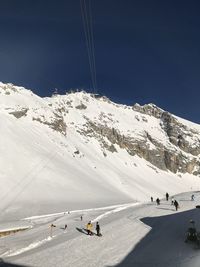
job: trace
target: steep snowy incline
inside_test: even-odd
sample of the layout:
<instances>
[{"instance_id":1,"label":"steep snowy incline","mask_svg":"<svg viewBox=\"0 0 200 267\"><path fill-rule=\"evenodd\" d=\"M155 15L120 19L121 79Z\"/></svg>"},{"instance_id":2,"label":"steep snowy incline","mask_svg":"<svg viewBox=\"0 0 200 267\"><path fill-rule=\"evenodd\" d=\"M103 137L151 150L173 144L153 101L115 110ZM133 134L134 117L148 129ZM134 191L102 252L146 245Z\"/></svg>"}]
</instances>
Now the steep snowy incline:
<instances>
[{"instance_id":1,"label":"steep snowy incline","mask_svg":"<svg viewBox=\"0 0 200 267\"><path fill-rule=\"evenodd\" d=\"M176 193L200 188L200 181L198 176L192 175L195 169L198 174L198 149L192 152L197 153L193 155L186 151L186 147L178 147L169 140L164 127L161 123L161 119L148 113L142 113L126 106L113 103L104 97L100 97L82 92L73 93L62 96L57 95L50 98L42 98L23 88L10 85L0 84L0 132L1 136L0 143L0 200L1 220L6 220L48 213L59 212L70 209L91 208L123 203L148 201L152 195L162 196L166 191ZM194 132L195 137L190 135L191 143L199 138L198 132ZM163 111L151 105L147 107L158 109L158 113ZM177 167L170 172L167 164L172 167ZM183 158L176 157L176 152L181 154ZM166 147L160 147L161 143Z\"/></svg>"},{"instance_id":2,"label":"steep snowy incline","mask_svg":"<svg viewBox=\"0 0 200 267\"><path fill-rule=\"evenodd\" d=\"M36 125L30 121L29 128L22 120L17 123L13 123L14 117L4 116L0 120L1 136L0 145L2 157L0 162L1 176L1 208L7 212L16 213L18 217L22 214L31 215L38 212L63 210L79 205L83 207L101 205L102 200L111 203L130 201L130 198L126 197L120 190L115 188L112 183L112 177L106 181L106 177L98 173L94 162L80 157L74 158L73 156L76 149L73 145L62 145L64 138L62 135L57 135L49 129L40 124ZM89 146L90 153L96 153L95 148ZM72 140L76 143L78 141L75 136ZM110 180L111 186L108 186ZM86 146L85 152L88 151Z\"/></svg>"}]
</instances>

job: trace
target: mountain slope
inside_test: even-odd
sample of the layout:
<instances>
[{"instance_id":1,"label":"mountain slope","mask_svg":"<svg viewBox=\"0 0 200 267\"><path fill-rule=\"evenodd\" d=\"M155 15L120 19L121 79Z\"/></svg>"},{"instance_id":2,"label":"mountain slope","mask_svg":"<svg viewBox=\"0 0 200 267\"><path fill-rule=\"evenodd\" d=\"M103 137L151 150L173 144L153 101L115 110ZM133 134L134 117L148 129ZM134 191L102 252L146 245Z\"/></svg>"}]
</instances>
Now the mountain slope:
<instances>
[{"instance_id":1,"label":"mountain slope","mask_svg":"<svg viewBox=\"0 0 200 267\"><path fill-rule=\"evenodd\" d=\"M105 205L149 200L150 196L162 196L167 190L173 194L184 191L200 188L199 173L199 150L200 126L178 118L160 109L152 104L143 107L136 105L132 107L116 104L104 97L83 92L71 93L63 96L57 95L50 98L42 98L21 87L0 83L0 131L1 135L0 144L0 179L1 183L0 194L0 207L3 212L2 218L10 218L14 215L18 217L51 212L55 212L76 208L99 207Z\"/></svg>"}]
</instances>

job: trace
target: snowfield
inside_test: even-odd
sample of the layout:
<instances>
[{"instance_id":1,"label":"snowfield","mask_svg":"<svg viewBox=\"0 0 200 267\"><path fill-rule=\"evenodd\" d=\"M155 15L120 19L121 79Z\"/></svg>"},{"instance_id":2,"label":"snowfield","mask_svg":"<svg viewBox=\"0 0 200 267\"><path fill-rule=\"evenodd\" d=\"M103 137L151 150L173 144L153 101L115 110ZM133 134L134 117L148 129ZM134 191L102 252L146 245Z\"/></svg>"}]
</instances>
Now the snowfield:
<instances>
[{"instance_id":1,"label":"snowfield","mask_svg":"<svg viewBox=\"0 0 200 267\"><path fill-rule=\"evenodd\" d=\"M1 257L5 263L9 263L16 264L20 266L39 266L43 267L50 266L95 266L99 267L108 266L125 266L148 267L182 266L187 267L192 266L197 267L200 263L199 247L194 243L185 243L185 234L190 224L189 222L192 218L196 223L197 230L200 230L200 210L194 207L200 202L200 192L194 192L195 197L195 201L191 201L191 195L193 192L179 194L175 197L180 205L180 209L176 212L174 206L171 205L171 201L161 200L161 205L157 206L155 202L143 204L136 203L87 210L71 211L70 213L54 214L47 216L37 216L25 219L33 228L1 239ZM101 227L102 237L86 235L85 227L88 220L92 220L93 226L98 219ZM51 237L50 224L52 223L56 226L52 231ZM68 225L67 230L63 230L66 223ZM81 214L84 218L81 222Z\"/></svg>"},{"instance_id":2,"label":"snowfield","mask_svg":"<svg viewBox=\"0 0 200 267\"><path fill-rule=\"evenodd\" d=\"M165 171L156 167L149 162L135 154L131 155L127 150L115 143L114 144L105 136L96 133L92 127L97 127L99 131L111 129L137 141L145 141L144 136L151 134L152 139L165 145L166 149L175 149L156 117L141 113L127 106L114 103L104 97L100 97L82 92L71 93L63 96L56 95L50 98L41 98L29 90L9 84L0 83L0 186L0 232L28 228L26 230L0 238L0 266L11 266L5 263L11 263L15 266L56 266L60 267L65 266L123 266L160 266L199 266L199 251L194 244L184 244L185 232L188 227L188 222L191 218L199 222L199 210L194 208L200 199L200 180L198 176L187 173ZM196 124L177 118L185 127L185 131L191 127L193 133L188 135L187 142L195 148L200 141L200 126ZM151 197L163 199L167 191L171 195L176 195L181 207L177 213L168 202L162 200L160 206L149 202ZM84 229L90 219L94 224L99 220L103 236L87 236ZM181 150L185 159L191 157L198 162L199 155L194 156ZM150 150L154 150L155 146L149 139L147 143ZM190 200L191 192L195 192L195 202ZM49 228L52 223L56 225L53 229ZM64 224L69 225L65 231Z\"/></svg>"},{"instance_id":3,"label":"snowfield","mask_svg":"<svg viewBox=\"0 0 200 267\"><path fill-rule=\"evenodd\" d=\"M5 222L19 219L40 214L56 213L65 210L73 210L91 208L135 202L149 201L150 197L155 194L160 197L168 191L174 194L191 190L200 190L200 178L191 174L176 174L161 170L137 155L132 156L124 149L115 144L116 152L109 151L103 144L111 145L110 141L102 137L100 141L96 135L87 136L83 131L89 120L98 123L112 127L137 140L143 139L143 134L147 131L151 132L153 138L164 143L169 144L163 130L160 127L159 120L152 116L136 112L130 107L113 103L105 98L96 98L89 94L82 92L77 92L62 96L58 95L50 98L41 98L29 90L9 84L0 83L0 132L1 136L0 143L0 179L1 183L0 196L1 222ZM193 126L196 131L199 126L195 124ZM153 149L153 144L149 142L149 147ZM67 126L66 130L60 120Z\"/></svg>"}]
</instances>

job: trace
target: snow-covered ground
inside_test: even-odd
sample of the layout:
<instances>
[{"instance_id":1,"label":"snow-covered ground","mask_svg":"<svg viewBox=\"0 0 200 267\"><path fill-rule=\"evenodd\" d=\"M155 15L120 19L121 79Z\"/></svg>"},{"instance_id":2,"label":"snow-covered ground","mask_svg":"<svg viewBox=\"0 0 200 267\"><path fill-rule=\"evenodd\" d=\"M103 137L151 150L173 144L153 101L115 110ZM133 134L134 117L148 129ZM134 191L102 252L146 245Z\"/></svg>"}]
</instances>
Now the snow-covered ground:
<instances>
[{"instance_id":1,"label":"snow-covered ground","mask_svg":"<svg viewBox=\"0 0 200 267\"><path fill-rule=\"evenodd\" d=\"M25 219L33 228L1 239L1 244L0 248L2 261L23 266L60 266L89 266L102 266L153 267L167 267L182 266L187 267L191 266L196 267L200 266L199 248L195 243L184 243L186 230L190 225L189 221L192 219L196 222L196 226L200 231L200 210L194 207L200 202L200 192L194 192L195 197L195 201L191 201L191 192L175 196L180 205L180 209L176 212L170 201L162 200L160 207L153 203L139 204L133 203L96 209L73 211L63 214L54 214L47 216L37 216ZM102 237L95 236L88 236L84 230L86 223L91 219L94 226L97 219L101 227ZM50 226L51 222L56 225L51 234ZM67 230L63 230L66 223L68 226ZM81 214L84 218L81 222Z\"/></svg>"},{"instance_id":2,"label":"snow-covered ground","mask_svg":"<svg viewBox=\"0 0 200 267\"><path fill-rule=\"evenodd\" d=\"M0 214L0 231L29 228L28 229L0 239L0 256L4 261L23 266L116 266L177 266L198 266L195 262L197 253L193 245L184 244L184 234L190 217L198 219L199 210L193 208L200 198L197 192L195 202L190 201L190 192L177 196L182 209L176 213L170 204L164 201L159 207L149 202L151 196L163 198L167 191L172 195L190 191L200 191L200 177L187 173L173 173L167 170L163 171L141 157L131 153L102 134L94 131L92 125L103 131L117 131L122 135L132 139L136 142L142 141L148 143L150 150L154 150L155 146L151 141L144 138L148 133L154 141L164 144L166 149L171 149L172 153L178 148L173 145L161 126L160 120L153 116L135 111L130 107L114 103L103 97L99 98L83 92L78 92L62 96L55 96L51 98L42 98L21 87L0 83ZM179 122L184 123L188 143L193 147L199 146L200 126L178 118ZM100 222L103 234L101 238L95 235L91 237L85 234L84 227L89 220ZM199 160L199 155L194 156L181 150L185 160L191 157L194 161ZM69 225L66 232L63 228L65 224ZM56 225L51 231L50 224ZM83 222L79 219L83 215Z\"/></svg>"},{"instance_id":3,"label":"snow-covered ground","mask_svg":"<svg viewBox=\"0 0 200 267\"><path fill-rule=\"evenodd\" d=\"M89 129L94 135L88 136L82 132L86 127L88 121L113 128L136 140L143 138L143 134L149 131L153 138L172 147L160 125L160 121L153 116L139 113L127 106L116 104L104 98L96 98L84 92L79 92L61 96L55 96L51 98L41 98L25 88L7 84L0 83L0 180L1 184L0 191L0 209L1 213L0 222L6 222L39 214L61 212L65 210L70 210L91 208L135 202L149 201L150 197L155 194L160 197L167 191L175 194L190 190L200 190L200 179L192 174L183 174L160 170L153 165L137 155L132 156L124 149L115 144L116 152L111 152L102 146L103 142L110 146L110 141L105 137L97 136ZM52 129L60 118L66 126L66 135L61 131ZM194 125L196 131L199 125Z\"/></svg>"}]
</instances>

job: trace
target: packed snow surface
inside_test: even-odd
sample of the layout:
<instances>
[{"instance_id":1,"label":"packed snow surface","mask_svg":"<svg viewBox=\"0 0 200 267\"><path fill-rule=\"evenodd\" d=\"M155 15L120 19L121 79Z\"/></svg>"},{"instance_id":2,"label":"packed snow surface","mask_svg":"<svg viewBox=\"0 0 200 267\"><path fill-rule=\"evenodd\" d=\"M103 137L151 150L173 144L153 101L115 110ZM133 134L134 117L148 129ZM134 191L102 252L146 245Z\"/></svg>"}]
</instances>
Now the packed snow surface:
<instances>
[{"instance_id":1,"label":"packed snow surface","mask_svg":"<svg viewBox=\"0 0 200 267\"><path fill-rule=\"evenodd\" d=\"M185 235L187 230L190 226L190 219L194 220L196 228L200 231L199 209L194 208L200 201L200 192L190 192L177 195L175 198L179 203L179 208L177 212L171 203L171 199L167 201L163 199L158 207L155 202L143 204L132 203L95 209L91 209L67 212L45 216L35 216L31 218L24 218L25 221L32 225L31 229L1 239L0 251L2 260L6 263L18 264L20 266L39 266L43 267L58 266L87 266L89 267L94 266L101 267L105 266L132 267L130 266L143 267L167 267L182 266L187 267L191 266L195 267L199 267L200 261L199 251L200 247L195 243L185 243ZM91 220L95 234L95 223L98 219L101 228L102 237L94 235L90 236L86 234L86 223ZM191 202L191 194L194 194L195 200ZM56 227L51 230L50 225L53 223ZM67 224L67 230L63 229L65 224Z\"/></svg>"}]
</instances>

